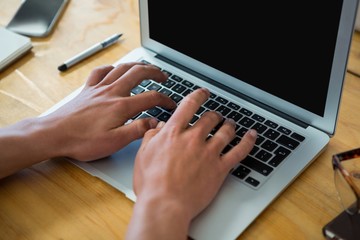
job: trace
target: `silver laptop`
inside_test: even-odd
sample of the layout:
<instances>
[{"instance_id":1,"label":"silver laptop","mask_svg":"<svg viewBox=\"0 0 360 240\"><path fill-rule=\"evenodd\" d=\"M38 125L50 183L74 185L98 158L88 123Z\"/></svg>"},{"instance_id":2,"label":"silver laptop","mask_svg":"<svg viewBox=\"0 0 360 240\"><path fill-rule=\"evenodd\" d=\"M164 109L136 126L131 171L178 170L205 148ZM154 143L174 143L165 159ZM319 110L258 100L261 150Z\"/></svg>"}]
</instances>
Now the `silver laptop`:
<instances>
[{"instance_id":1,"label":"silver laptop","mask_svg":"<svg viewBox=\"0 0 360 240\"><path fill-rule=\"evenodd\" d=\"M332 1L300 1L285 5L281 2L267 1L258 2L246 1L221 3L208 1L196 2L157 0L139 0L142 47L131 52L114 64L131 61L141 61L155 65L170 74L167 82L159 84L148 79L132 90L132 94L140 94L144 91L155 90L168 95L178 102L190 92L199 87L207 87L211 92L211 96L194 117L192 124L200 117L203 111L212 110L220 111L226 117L233 118L237 123L237 136L224 151L228 150L240 140L244 131L250 128L258 129L259 137L255 147L248 157L230 172L221 190L210 206L193 221L190 228L189 236L195 239L236 239L257 217L274 200L319 156L335 133L337 119L358 1L354 0ZM142 140L137 140L108 158L85 163L76 161L72 162L89 173L100 178L126 194L131 200L136 201L132 188L133 161ZM153 116L166 121L172 114L160 108L152 108L133 118ZM80 92L79 88L49 111L53 110L65 103Z\"/></svg>"}]
</instances>

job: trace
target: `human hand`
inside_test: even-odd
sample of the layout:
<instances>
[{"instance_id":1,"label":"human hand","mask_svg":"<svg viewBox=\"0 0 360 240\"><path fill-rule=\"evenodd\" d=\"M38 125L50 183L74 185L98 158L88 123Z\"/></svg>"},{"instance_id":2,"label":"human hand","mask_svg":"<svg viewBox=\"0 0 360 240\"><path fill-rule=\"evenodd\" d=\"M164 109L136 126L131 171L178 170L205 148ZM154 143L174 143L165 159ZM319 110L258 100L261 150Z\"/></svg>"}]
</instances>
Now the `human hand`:
<instances>
[{"instance_id":1,"label":"human hand","mask_svg":"<svg viewBox=\"0 0 360 240\"><path fill-rule=\"evenodd\" d=\"M130 96L130 91L144 79L152 79L158 82L166 81L167 75L160 71L157 67L140 63L124 63L115 68L111 66L100 67L93 70L88 79L82 91L72 100L51 114L43 117L41 121L52 128L52 141L56 141L55 149L51 150L55 156L64 156L83 161L98 159L109 155L124 147L132 141L136 139L141 138L148 129L153 128L157 125L157 120L153 118L142 119L136 120L128 124L124 125L128 120L140 112L155 106L159 106L171 109L176 107L176 103L166 96L160 93L153 91L144 92L135 96Z\"/></svg>"},{"instance_id":2,"label":"human hand","mask_svg":"<svg viewBox=\"0 0 360 240\"><path fill-rule=\"evenodd\" d=\"M209 92L205 89L199 89L184 98L168 122L154 129L147 131L143 139L142 144L136 156L134 174L134 188L137 198L135 206L133 221L131 223L129 233L130 238L144 230L143 232L150 235L158 230L163 232L157 235L165 238L170 236L174 237L177 230L186 234L188 225L192 219L200 213L212 200L219 190L230 170L249 153L255 144L256 136L256 130L251 130L245 134L240 143L223 155L220 154L235 136L235 124L233 120L226 120L212 138L208 139L208 135L215 126L222 121L222 116L215 112L206 112L192 127L188 125L191 119L200 106L209 96ZM178 229L183 225L182 231Z\"/></svg>"}]
</instances>

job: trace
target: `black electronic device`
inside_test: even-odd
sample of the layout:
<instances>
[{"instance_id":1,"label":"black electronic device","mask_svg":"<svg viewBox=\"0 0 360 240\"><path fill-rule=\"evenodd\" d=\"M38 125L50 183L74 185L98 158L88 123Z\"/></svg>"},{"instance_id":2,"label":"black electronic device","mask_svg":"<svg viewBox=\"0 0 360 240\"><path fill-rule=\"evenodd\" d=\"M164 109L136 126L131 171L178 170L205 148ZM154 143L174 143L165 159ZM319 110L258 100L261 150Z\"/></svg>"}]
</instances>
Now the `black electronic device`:
<instances>
[{"instance_id":1,"label":"black electronic device","mask_svg":"<svg viewBox=\"0 0 360 240\"><path fill-rule=\"evenodd\" d=\"M48 35L52 30L64 9L66 5L69 0L25 0L20 6L15 14L11 20L6 27L8 29L14 32L24 35L32 37L44 37Z\"/></svg>"},{"instance_id":2,"label":"black electronic device","mask_svg":"<svg viewBox=\"0 0 360 240\"><path fill-rule=\"evenodd\" d=\"M324 226L322 230L325 237L330 240L359 240L360 238L360 214L356 214L352 215L348 213L345 211L343 211L328 223Z\"/></svg>"}]
</instances>

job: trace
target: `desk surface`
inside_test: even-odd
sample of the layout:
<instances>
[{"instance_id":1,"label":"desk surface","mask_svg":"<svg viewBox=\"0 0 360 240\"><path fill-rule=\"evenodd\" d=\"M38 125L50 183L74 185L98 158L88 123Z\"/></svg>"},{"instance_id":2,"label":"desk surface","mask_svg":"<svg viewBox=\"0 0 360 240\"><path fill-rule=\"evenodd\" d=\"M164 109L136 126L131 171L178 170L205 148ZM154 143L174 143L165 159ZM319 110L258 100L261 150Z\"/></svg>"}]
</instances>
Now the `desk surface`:
<instances>
[{"instance_id":1,"label":"desk surface","mask_svg":"<svg viewBox=\"0 0 360 240\"><path fill-rule=\"evenodd\" d=\"M72 0L69 4L54 32L47 38L32 38L34 47L31 52L0 74L0 127L14 123L24 118L38 116L84 83L91 70L100 65L111 64L134 48L140 45L137 0ZM132 214L133 203L117 190L62 159L53 159L23 170L0 181L0 239L122 239ZM324 239L321 232L321 227L341 211L333 181L333 172L331 166L331 157L334 153L360 146L360 33L355 33L349 61L349 71L346 76L343 97L336 134L331 140L327 148L312 165L297 178L255 221L238 239ZM57 66L75 54L115 33L124 32L121 43L114 45L70 69L65 73L58 73ZM0 5L0 25L5 26L15 12L22 0L1 0Z\"/></svg>"}]
</instances>

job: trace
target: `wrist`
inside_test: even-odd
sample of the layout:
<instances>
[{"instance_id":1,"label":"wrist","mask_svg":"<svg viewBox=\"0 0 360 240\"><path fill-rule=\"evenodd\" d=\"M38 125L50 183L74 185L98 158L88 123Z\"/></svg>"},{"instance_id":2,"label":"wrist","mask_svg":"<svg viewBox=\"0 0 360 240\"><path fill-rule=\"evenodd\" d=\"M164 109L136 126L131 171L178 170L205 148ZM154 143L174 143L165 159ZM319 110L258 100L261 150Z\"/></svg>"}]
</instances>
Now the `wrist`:
<instances>
[{"instance_id":1,"label":"wrist","mask_svg":"<svg viewBox=\"0 0 360 240\"><path fill-rule=\"evenodd\" d=\"M11 134L15 142L21 144L24 152L28 154L33 161L32 164L43 161L56 156L56 149L54 141L55 137L51 126L46 120L45 118L39 118L30 118L19 122L13 126L11 130Z\"/></svg>"},{"instance_id":2,"label":"wrist","mask_svg":"<svg viewBox=\"0 0 360 240\"><path fill-rule=\"evenodd\" d=\"M175 199L169 198L149 193L151 194L142 195L146 197L139 196L135 204L133 215L129 228L127 238L130 239L144 239L145 237L148 239L186 239L191 219L188 215L186 209Z\"/></svg>"},{"instance_id":3,"label":"wrist","mask_svg":"<svg viewBox=\"0 0 360 240\"><path fill-rule=\"evenodd\" d=\"M56 152L52 138L52 134L51 127L41 121L40 118L30 118L21 121L13 125L3 128L0 132L0 166L3 166L0 170L0 179L17 171L50 158L56 156Z\"/></svg>"}]
</instances>

